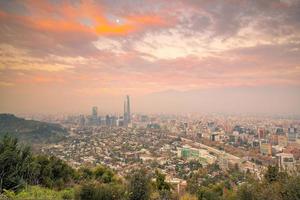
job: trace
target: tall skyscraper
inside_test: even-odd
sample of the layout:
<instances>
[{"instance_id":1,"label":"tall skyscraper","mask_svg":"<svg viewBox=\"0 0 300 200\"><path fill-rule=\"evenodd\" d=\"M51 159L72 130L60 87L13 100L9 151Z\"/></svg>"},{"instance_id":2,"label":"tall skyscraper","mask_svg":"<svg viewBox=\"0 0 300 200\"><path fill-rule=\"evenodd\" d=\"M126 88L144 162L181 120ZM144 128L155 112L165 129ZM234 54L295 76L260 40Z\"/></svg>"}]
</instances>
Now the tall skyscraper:
<instances>
[{"instance_id":1,"label":"tall skyscraper","mask_svg":"<svg viewBox=\"0 0 300 200\"><path fill-rule=\"evenodd\" d=\"M126 99L124 102L124 110L123 121L124 123L123 124L125 125L127 120L127 116L126 107Z\"/></svg>"},{"instance_id":2,"label":"tall skyscraper","mask_svg":"<svg viewBox=\"0 0 300 200\"><path fill-rule=\"evenodd\" d=\"M127 96L127 111L128 119L128 123L132 122L131 121L131 117L130 106L130 99L128 94Z\"/></svg>"},{"instance_id":3,"label":"tall skyscraper","mask_svg":"<svg viewBox=\"0 0 300 200\"><path fill-rule=\"evenodd\" d=\"M112 125L111 121L111 117L108 115L106 115L106 126L111 126Z\"/></svg>"},{"instance_id":4,"label":"tall skyscraper","mask_svg":"<svg viewBox=\"0 0 300 200\"><path fill-rule=\"evenodd\" d=\"M95 105L92 109L92 116L96 118L97 118L98 114L98 109Z\"/></svg>"},{"instance_id":5,"label":"tall skyscraper","mask_svg":"<svg viewBox=\"0 0 300 200\"><path fill-rule=\"evenodd\" d=\"M81 127L85 126L85 119L84 115L80 115L79 118L79 124Z\"/></svg>"},{"instance_id":6,"label":"tall skyscraper","mask_svg":"<svg viewBox=\"0 0 300 200\"><path fill-rule=\"evenodd\" d=\"M128 125L131 121L131 117L130 104L130 99L129 95L127 95L125 100L124 103L124 125Z\"/></svg>"},{"instance_id":7,"label":"tall skyscraper","mask_svg":"<svg viewBox=\"0 0 300 200\"><path fill-rule=\"evenodd\" d=\"M98 121L99 123L98 116L98 109L95 105L93 108L92 106L92 110L91 123L93 125L98 125L99 124Z\"/></svg>"}]
</instances>

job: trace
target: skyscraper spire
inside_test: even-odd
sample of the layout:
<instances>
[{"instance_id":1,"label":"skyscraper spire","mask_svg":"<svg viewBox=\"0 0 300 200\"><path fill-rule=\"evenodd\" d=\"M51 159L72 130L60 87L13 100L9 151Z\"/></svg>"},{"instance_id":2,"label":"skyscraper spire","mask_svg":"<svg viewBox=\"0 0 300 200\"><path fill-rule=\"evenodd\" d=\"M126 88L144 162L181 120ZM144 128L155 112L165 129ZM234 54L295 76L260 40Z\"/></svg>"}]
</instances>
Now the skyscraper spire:
<instances>
[{"instance_id":1,"label":"skyscraper spire","mask_svg":"<svg viewBox=\"0 0 300 200\"><path fill-rule=\"evenodd\" d=\"M124 124L127 124L127 117L126 104L126 99L124 102L124 115L123 113Z\"/></svg>"},{"instance_id":2,"label":"skyscraper spire","mask_svg":"<svg viewBox=\"0 0 300 200\"><path fill-rule=\"evenodd\" d=\"M126 95L126 97L124 103L124 125L128 125L131 121L130 105L130 99L129 95Z\"/></svg>"},{"instance_id":3,"label":"skyscraper spire","mask_svg":"<svg viewBox=\"0 0 300 200\"><path fill-rule=\"evenodd\" d=\"M127 96L127 122L130 123L131 122L131 118L130 105L130 98L128 94Z\"/></svg>"}]
</instances>

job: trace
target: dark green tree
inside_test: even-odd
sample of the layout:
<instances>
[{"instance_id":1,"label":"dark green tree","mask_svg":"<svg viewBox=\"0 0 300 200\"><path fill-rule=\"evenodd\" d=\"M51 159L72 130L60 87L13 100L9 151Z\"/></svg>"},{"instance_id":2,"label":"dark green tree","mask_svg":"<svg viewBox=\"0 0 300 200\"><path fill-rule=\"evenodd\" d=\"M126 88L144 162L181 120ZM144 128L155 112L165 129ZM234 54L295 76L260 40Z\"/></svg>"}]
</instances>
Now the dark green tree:
<instances>
[{"instance_id":1,"label":"dark green tree","mask_svg":"<svg viewBox=\"0 0 300 200\"><path fill-rule=\"evenodd\" d=\"M83 185L79 190L78 194L76 194L75 198L78 200L93 200L95 196L95 189L93 185L89 184L90 185Z\"/></svg>"},{"instance_id":2,"label":"dark green tree","mask_svg":"<svg viewBox=\"0 0 300 200\"><path fill-rule=\"evenodd\" d=\"M31 184L40 184L47 187L53 187L60 188L64 187L67 183L71 182L74 178L74 169L72 168L66 163L60 159L52 156L53 157L49 157L43 155L39 155L34 158L33 163L31 163L31 166L33 166L32 172L33 176L29 179Z\"/></svg>"},{"instance_id":3,"label":"dark green tree","mask_svg":"<svg viewBox=\"0 0 300 200\"><path fill-rule=\"evenodd\" d=\"M102 182L105 183L109 183L113 181L114 174L111 169L108 168L101 165L100 165L96 167L94 171L94 175L97 180Z\"/></svg>"},{"instance_id":4,"label":"dark green tree","mask_svg":"<svg viewBox=\"0 0 300 200\"><path fill-rule=\"evenodd\" d=\"M273 166L269 165L265 174L264 177L266 180L266 181L270 183L278 180L279 176L279 170L277 166Z\"/></svg>"},{"instance_id":5,"label":"dark green tree","mask_svg":"<svg viewBox=\"0 0 300 200\"><path fill-rule=\"evenodd\" d=\"M157 170L155 171L155 175L156 183L155 181L156 188L158 191L160 195L160 198L163 199L169 199L171 195L171 185L165 181L165 175L161 173Z\"/></svg>"},{"instance_id":6,"label":"dark green tree","mask_svg":"<svg viewBox=\"0 0 300 200\"><path fill-rule=\"evenodd\" d=\"M91 181L89 180L93 179L94 175L92 170L89 168L85 167L81 167L77 172L78 178L82 181Z\"/></svg>"},{"instance_id":7,"label":"dark green tree","mask_svg":"<svg viewBox=\"0 0 300 200\"><path fill-rule=\"evenodd\" d=\"M130 173L128 190L129 192L129 199L132 200L148 200L150 196L150 178L148 174L145 169L141 169L137 170L134 170Z\"/></svg>"},{"instance_id":8,"label":"dark green tree","mask_svg":"<svg viewBox=\"0 0 300 200\"><path fill-rule=\"evenodd\" d=\"M26 180L30 174L30 164L32 161L31 150L27 147L23 147L18 144L18 140L7 135L5 135L0 142L0 194L4 189L11 190L17 190L24 185Z\"/></svg>"},{"instance_id":9,"label":"dark green tree","mask_svg":"<svg viewBox=\"0 0 300 200\"><path fill-rule=\"evenodd\" d=\"M197 160L191 160L189 163L189 167L191 171L197 170L201 168L202 168L202 164Z\"/></svg>"},{"instance_id":10,"label":"dark green tree","mask_svg":"<svg viewBox=\"0 0 300 200\"><path fill-rule=\"evenodd\" d=\"M126 191L124 185L118 184L93 184L89 183L91 184L85 184L79 188L75 195L75 199L80 200L125 200L127 196L126 195Z\"/></svg>"},{"instance_id":11,"label":"dark green tree","mask_svg":"<svg viewBox=\"0 0 300 200\"><path fill-rule=\"evenodd\" d=\"M256 190L254 186L250 184L246 183L242 184L238 189L237 194L237 199L240 200L254 200L258 199L257 196L258 191L254 191Z\"/></svg>"},{"instance_id":12,"label":"dark green tree","mask_svg":"<svg viewBox=\"0 0 300 200\"><path fill-rule=\"evenodd\" d=\"M171 185L165 181L165 175L161 173L157 170L156 170L155 174L156 182L156 186L159 191L165 190L170 191L171 189Z\"/></svg>"},{"instance_id":13,"label":"dark green tree","mask_svg":"<svg viewBox=\"0 0 300 200\"><path fill-rule=\"evenodd\" d=\"M220 195L219 194L214 192L213 188L207 187L200 187L200 188L197 194L199 200L218 200L220 199Z\"/></svg>"},{"instance_id":14,"label":"dark green tree","mask_svg":"<svg viewBox=\"0 0 300 200\"><path fill-rule=\"evenodd\" d=\"M201 177L200 176L198 172L194 173L191 173L190 176L187 181L187 191L191 194L196 194L199 189L199 181Z\"/></svg>"},{"instance_id":15,"label":"dark green tree","mask_svg":"<svg viewBox=\"0 0 300 200\"><path fill-rule=\"evenodd\" d=\"M289 178L288 181L283 184L283 192L281 192L282 198L284 200L289 200L291 199L300 200L300 176L298 175L299 176L294 176Z\"/></svg>"}]
</instances>

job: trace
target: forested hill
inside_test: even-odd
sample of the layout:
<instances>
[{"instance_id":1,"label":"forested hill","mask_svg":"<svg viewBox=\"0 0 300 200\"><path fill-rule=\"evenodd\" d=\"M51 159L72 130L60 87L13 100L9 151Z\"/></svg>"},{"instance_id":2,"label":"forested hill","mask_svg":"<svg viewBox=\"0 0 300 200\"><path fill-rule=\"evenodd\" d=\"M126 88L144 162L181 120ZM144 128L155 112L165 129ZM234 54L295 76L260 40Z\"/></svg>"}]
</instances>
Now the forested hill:
<instances>
[{"instance_id":1,"label":"forested hill","mask_svg":"<svg viewBox=\"0 0 300 200\"><path fill-rule=\"evenodd\" d=\"M62 139L67 135L67 131L61 125L43 122L32 120L28 120L21 118L15 116L11 114L0 114L0 137L8 133L13 136L17 137L21 141L29 143L39 142L40 143L56 142Z\"/></svg>"}]
</instances>

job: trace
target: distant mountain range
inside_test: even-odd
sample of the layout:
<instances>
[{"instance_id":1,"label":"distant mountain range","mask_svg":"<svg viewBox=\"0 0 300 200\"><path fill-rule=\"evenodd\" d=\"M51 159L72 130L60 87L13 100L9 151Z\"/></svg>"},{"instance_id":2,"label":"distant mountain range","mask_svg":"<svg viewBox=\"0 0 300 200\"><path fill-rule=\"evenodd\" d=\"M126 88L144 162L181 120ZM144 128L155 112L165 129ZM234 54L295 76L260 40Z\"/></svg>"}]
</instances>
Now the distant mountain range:
<instances>
[{"instance_id":1,"label":"distant mountain range","mask_svg":"<svg viewBox=\"0 0 300 200\"><path fill-rule=\"evenodd\" d=\"M28 120L21 118L15 116L11 114L0 114L0 138L7 134L14 136L18 138L20 142L31 143L36 143L34 142L43 143L47 143L56 142L64 138L68 134L66 129L61 126L62 125L56 124L43 122L32 120Z\"/></svg>"}]
</instances>

